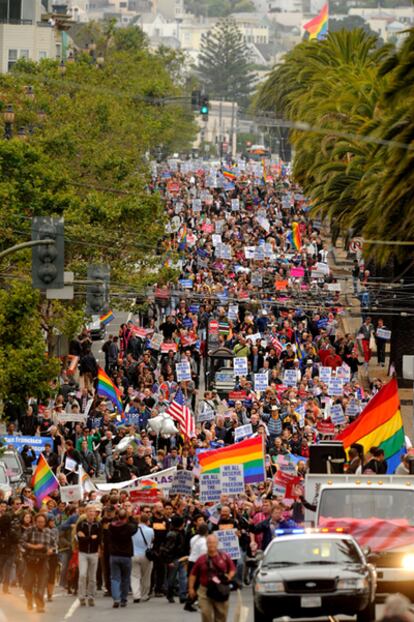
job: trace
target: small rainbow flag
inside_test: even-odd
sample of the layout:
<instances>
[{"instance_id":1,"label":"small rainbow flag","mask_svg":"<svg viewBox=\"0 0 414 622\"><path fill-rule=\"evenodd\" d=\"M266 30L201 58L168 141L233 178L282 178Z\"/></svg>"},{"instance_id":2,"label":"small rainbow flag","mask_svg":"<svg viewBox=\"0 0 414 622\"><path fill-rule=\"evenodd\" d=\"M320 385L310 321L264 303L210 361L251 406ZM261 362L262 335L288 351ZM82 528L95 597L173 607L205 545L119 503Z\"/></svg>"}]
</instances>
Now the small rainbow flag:
<instances>
[{"instance_id":1,"label":"small rainbow flag","mask_svg":"<svg viewBox=\"0 0 414 622\"><path fill-rule=\"evenodd\" d=\"M100 315L100 320L101 324L106 325L108 324L115 319L115 317L111 309L107 313L101 316Z\"/></svg>"},{"instance_id":2,"label":"small rainbow flag","mask_svg":"<svg viewBox=\"0 0 414 622\"><path fill-rule=\"evenodd\" d=\"M289 232L288 236L288 240L294 249L298 251L301 251L302 246L300 230L299 223L295 222L292 223L292 228L291 232Z\"/></svg>"},{"instance_id":3,"label":"small rainbow flag","mask_svg":"<svg viewBox=\"0 0 414 622\"><path fill-rule=\"evenodd\" d=\"M153 480L147 479L142 479L144 480L140 480L140 489L143 490L158 490L159 488L157 483Z\"/></svg>"},{"instance_id":4,"label":"small rainbow flag","mask_svg":"<svg viewBox=\"0 0 414 622\"><path fill-rule=\"evenodd\" d=\"M123 415L123 409L120 392L103 369L100 366L98 369L98 375L97 394L102 397L106 397L113 403L119 414Z\"/></svg>"},{"instance_id":5,"label":"small rainbow flag","mask_svg":"<svg viewBox=\"0 0 414 622\"><path fill-rule=\"evenodd\" d=\"M49 466L43 454L41 454L38 461L32 480L32 484L38 507L41 507L43 500L59 487L59 483L50 467Z\"/></svg>"},{"instance_id":6,"label":"small rainbow flag","mask_svg":"<svg viewBox=\"0 0 414 622\"><path fill-rule=\"evenodd\" d=\"M234 181L236 178L236 173L230 169L226 167L223 166L222 169L222 173L225 178L231 181Z\"/></svg>"},{"instance_id":7,"label":"small rainbow flag","mask_svg":"<svg viewBox=\"0 0 414 622\"><path fill-rule=\"evenodd\" d=\"M305 30L309 33L309 38L310 40L314 39L321 40L325 39L328 33L329 11L329 6L328 2L324 4L319 14L303 26Z\"/></svg>"},{"instance_id":8,"label":"small rainbow flag","mask_svg":"<svg viewBox=\"0 0 414 622\"><path fill-rule=\"evenodd\" d=\"M239 464L243 465L244 471L244 480L246 484L261 482L265 480L265 468L263 442L262 436L250 438L227 447L203 452L197 454L198 459L201 469L201 473L214 472L219 472L220 467L229 464Z\"/></svg>"}]
</instances>

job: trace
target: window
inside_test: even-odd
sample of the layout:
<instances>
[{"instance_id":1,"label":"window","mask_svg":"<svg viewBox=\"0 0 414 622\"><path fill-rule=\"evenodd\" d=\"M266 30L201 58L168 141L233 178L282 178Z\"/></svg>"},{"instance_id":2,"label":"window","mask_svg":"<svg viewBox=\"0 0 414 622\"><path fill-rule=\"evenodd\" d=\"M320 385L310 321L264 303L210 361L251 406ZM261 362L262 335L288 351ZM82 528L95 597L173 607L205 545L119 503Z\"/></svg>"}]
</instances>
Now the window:
<instances>
[{"instance_id":1,"label":"window","mask_svg":"<svg viewBox=\"0 0 414 622\"><path fill-rule=\"evenodd\" d=\"M18 57L18 53L17 49L9 49L8 54L8 71L12 71L11 70L16 62L17 62Z\"/></svg>"},{"instance_id":2,"label":"window","mask_svg":"<svg viewBox=\"0 0 414 622\"><path fill-rule=\"evenodd\" d=\"M62 44L58 43L56 45L56 58L61 58L61 45Z\"/></svg>"},{"instance_id":3,"label":"window","mask_svg":"<svg viewBox=\"0 0 414 622\"><path fill-rule=\"evenodd\" d=\"M121 7L119 8L127 8L127 2L120 2L119 6Z\"/></svg>"},{"instance_id":4,"label":"window","mask_svg":"<svg viewBox=\"0 0 414 622\"><path fill-rule=\"evenodd\" d=\"M47 51L39 51L39 60L40 60L44 59L48 57Z\"/></svg>"},{"instance_id":5,"label":"window","mask_svg":"<svg viewBox=\"0 0 414 622\"><path fill-rule=\"evenodd\" d=\"M27 49L21 49L20 52L19 56L20 58L29 59L29 50Z\"/></svg>"}]
</instances>

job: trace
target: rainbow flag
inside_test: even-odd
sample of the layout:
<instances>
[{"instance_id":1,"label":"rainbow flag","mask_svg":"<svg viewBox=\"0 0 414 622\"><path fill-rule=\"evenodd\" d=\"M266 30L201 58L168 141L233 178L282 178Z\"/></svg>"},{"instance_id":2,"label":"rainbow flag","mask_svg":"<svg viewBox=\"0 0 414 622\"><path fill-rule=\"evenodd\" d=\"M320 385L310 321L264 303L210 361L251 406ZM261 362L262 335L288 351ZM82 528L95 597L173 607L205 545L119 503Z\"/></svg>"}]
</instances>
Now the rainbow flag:
<instances>
[{"instance_id":1,"label":"rainbow flag","mask_svg":"<svg viewBox=\"0 0 414 622\"><path fill-rule=\"evenodd\" d=\"M236 178L236 173L230 169L226 167L223 166L222 169L222 173L225 178L231 181L234 181Z\"/></svg>"},{"instance_id":2,"label":"rainbow flag","mask_svg":"<svg viewBox=\"0 0 414 622\"><path fill-rule=\"evenodd\" d=\"M346 450L354 443L362 444L365 453L374 446L383 449L388 466L388 473L393 473L400 462L401 455L405 451L404 447L405 439L402 419L401 415L397 381L394 377L373 397L359 416L337 436L335 440L341 440Z\"/></svg>"},{"instance_id":3,"label":"rainbow flag","mask_svg":"<svg viewBox=\"0 0 414 622\"><path fill-rule=\"evenodd\" d=\"M244 480L246 484L261 482L265 480L265 467L263 443L262 437L259 436L250 438L227 447L203 452L197 454L198 459L201 469L201 473L214 472L218 472L221 466L232 464L241 464L244 468Z\"/></svg>"},{"instance_id":4,"label":"rainbow flag","mask_svg":"<svg viewBox=\"0 0 414 622\"><path fill-rule=\"evenodd\" d=\"M319 14L311 20L302 27L309 33L309 38L310 40L314 39L321 40L325 39L328 33L329 11L329 6L328 2L324 4Z\"/></svg>"},{"instance_id":5,"label":"rainbow flag","mask_svg":"<svg viewBox=\"0 0 414 622\"><path fill-rule=\"evenodd\" d=\"M106 325L108 324L115 319L115 317L112 311L112 309L105 314L101 316L100 315L100 320L101 324Z\"/></svg>"},{"instance_id":6,"label":"rainbow flag","mask_svg":"<svg viewBox=\"0 0 414 622\"><path fill-rule=\"evenodd\" d=\"M98 375L97 394L102 397L106 397L113 403L119 414L123 415L123 409L120 392L103 369L100 366L98 369Z\"/></svg>"},{"instance_id":7,"label":"rainbow flag","mask_svg":"<svg viewBox=\"0 0 414 622\"><path fill-rule=\"evenodd\" d=\"M148 479L144 479L139 482L141 491L142 490L159 490L159 487L157 482L153 480Z\"/></svg>"},{"instance_id":8,"label":"rainbow flag","mask_svg":"<svg viewBox=\"0 0 414 622\"><path fill-rule=\"evenodd\" d=\"M49 466L43 454L41 454L38 461L32 480L32 484L38 507L41 507L43 499L49 496L54 491L59 488L59 484L53 472Z\"/></svg>"},{"instance_id":9,"label":"rainbow flag","mask_svg":"<svg viewBox=\"0 0 414 622\"><path fill-rule=\"evenodd\" d=\"M301 237L299 223L293 221L292 225L292 229L289 233L288 236L288 240L293 248L298 251L301 251L302 245L301 241Z\"/></svg>"}]
</instances>

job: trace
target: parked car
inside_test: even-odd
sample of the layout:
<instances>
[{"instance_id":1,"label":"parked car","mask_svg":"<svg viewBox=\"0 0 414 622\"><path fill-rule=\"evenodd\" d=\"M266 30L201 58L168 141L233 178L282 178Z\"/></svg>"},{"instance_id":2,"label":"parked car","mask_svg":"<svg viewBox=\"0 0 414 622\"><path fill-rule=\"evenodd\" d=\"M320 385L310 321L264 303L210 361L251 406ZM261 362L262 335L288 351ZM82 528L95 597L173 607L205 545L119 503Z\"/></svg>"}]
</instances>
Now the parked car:
<instances>
[{"instance_id":1,"label":"parked car","mask_svg":"<svg viewBox=\"0 0 414 622\"><path fill-rule=\"evenodd\" d=\"M28 481L28 474L22 459L19 453L16 449L8 448L0 455L0 463L4 468L10 484L13 489L17 489L26 485Z\"/></svg>"}]
</instances>

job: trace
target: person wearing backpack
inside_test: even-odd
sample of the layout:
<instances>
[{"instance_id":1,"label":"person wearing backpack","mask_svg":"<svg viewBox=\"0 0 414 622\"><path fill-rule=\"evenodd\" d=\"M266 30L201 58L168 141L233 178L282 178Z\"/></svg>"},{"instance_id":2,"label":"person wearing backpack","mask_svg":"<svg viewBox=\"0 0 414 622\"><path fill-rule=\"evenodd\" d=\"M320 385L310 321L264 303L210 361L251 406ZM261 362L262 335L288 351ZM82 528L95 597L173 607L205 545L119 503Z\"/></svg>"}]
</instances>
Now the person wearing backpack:
<instances>
[{"instance_id":1,"label":"person wearing backpack","mask_svg":"<svg viewBox=\"0 0 414 622\"><path fill-rule=\"evenodd\" d=\"M148 601L151 584L151 576L153 565L153 557L152 546L154 538L154 530L149 526L150 514L150 508L144 505L141 509L139 517L138 531L134 535L132 539L134 552L132 560L131 581L131 585L134 604L143 601Z\"/></svg>"}]
</instances>

